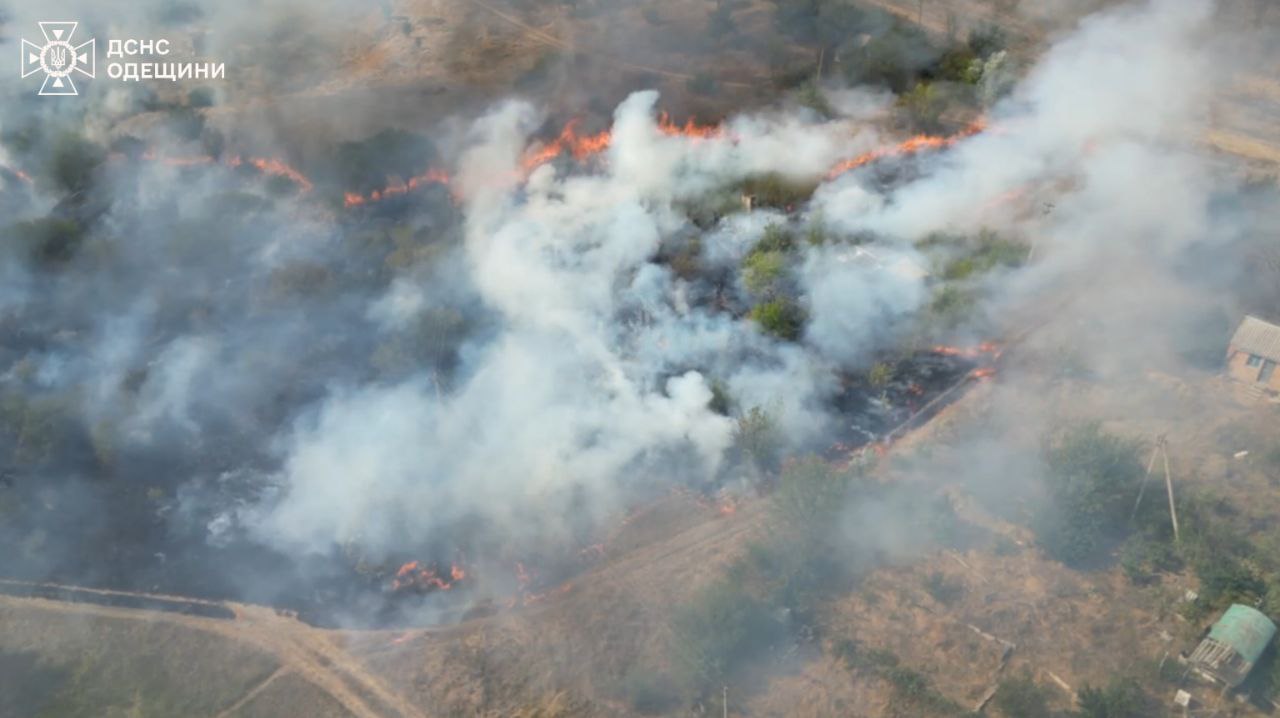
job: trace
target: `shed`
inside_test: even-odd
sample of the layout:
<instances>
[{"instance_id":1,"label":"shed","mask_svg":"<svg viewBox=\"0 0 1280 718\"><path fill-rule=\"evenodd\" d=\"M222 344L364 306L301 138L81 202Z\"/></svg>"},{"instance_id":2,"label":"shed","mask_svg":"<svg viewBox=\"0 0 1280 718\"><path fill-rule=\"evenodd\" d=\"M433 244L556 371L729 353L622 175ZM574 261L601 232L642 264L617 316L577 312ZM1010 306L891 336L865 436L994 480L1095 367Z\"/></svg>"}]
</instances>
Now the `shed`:
<instances>
[{"instance_id":1,"label":"shed","mask_svg":"<svg viewBox=\"0 0 1280 718\"><path fill-rule=\"evenodd\" d=\"M1233 604L1213 626L1208 635L1188 658L1191 667L1209 679L1234 687L1243 682L1276 634L1277 627L1268 617L1256 609L1240 604Z\"/></svg>"},{"instance_id":2,"label":"shed","mask_svg":"<svg viewBox=\"0 0 1280 718\"><path fill-rule=\"evenodd\" d=\"M1226 370L1228 377L1270 393L1280 393L1280 377L1275 370L1280 361L1280 326L1253 316L1246 316L1233 335L1228 348L1226 360Z\"/></svg>"}]
</instances>

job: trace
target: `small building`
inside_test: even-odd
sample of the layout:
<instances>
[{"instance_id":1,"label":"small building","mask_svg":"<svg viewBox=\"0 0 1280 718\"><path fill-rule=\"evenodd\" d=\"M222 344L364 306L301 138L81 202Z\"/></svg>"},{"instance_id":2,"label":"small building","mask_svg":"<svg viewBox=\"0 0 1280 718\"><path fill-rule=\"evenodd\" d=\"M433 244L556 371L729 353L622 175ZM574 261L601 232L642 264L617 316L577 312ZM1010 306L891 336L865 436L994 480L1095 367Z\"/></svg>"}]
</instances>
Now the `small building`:
<instances>
[{"instance_id":1,"label":"small building","mask_svg":"<svg viewBox=\"0 0 1280 718\"><path fill-rule=\"evenodd\" d=\"M1275 635L1278 628L1268 617L1256 609L1240 604L1233 604L1213 626L1207 636L1196 648L1188 659L1191 668L1206 678L1233 688L1239 685L1244 681Z\"/></svg>"},{"instance_id":2,"label":"small building","mask_svg":"<svg viewBox=\"0 0 1280 718\"><path fill-rule=\"evenodd\" d=\"M1280 326L1252 316L1246 316L1231 339L1226 358L1226 373L1231 378L1265 392L1275 394L1280 392L1280 377L1275 370L1280 360Z\"/></svg>"}]
</instances>

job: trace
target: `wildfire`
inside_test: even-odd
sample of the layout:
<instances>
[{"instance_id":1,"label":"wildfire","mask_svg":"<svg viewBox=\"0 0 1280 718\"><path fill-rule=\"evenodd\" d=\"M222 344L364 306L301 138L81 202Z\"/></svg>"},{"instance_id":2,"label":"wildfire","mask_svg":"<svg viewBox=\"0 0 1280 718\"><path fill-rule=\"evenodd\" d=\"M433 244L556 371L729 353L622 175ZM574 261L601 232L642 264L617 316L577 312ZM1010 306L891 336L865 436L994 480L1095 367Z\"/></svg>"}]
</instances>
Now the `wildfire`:
<instances>
[{"instance_id":1,"label":"wildfire","mask_svg":"<svg viewBox=\"0 0 1280 718\"><path fill-rule=\"evenodd\" d=\"M577 131L578 119L574 118L567 123L556 138L527 152L521 161L521 168L525 174L567 152L576 160L581 161L606 149L611 141L611 130L606 130L590 135L579 135Z\"/></svg>"},{"instance_id":2,"label":"wildfire","mask_svg":"<svg viewBox=\"0 0 1280 718\"><path fill-rule=\"evenodd\" d=\"M886 157L909 155L923 151L950 147L963 139L982 132L986 127L985 119L980 118L953 135L945 136L923 134L914 136L894 146L873 150L839 163L828 172L827 179L832 179L844 173Z\"/></svg>"},{"instance_id":3,"label":"wildfire","mask_svg":"<svg viewBox=\"0 0 1280 718\"><path fill-rule=\"evenodd\" d=\"M579 121L575 118L567 123L556 138L531 150L522 158L521 167L526 174L534 169L566 153L578 161L582 161L607 149L612 141L612 130L605 130L591 135L580 135L577 130ZM657 128L663 135L696 138L708 138L720 136L724 133L720 125L700 125L691 118L682 125L675 123L666 112L660 114L657 120Z\"/></svg>"},{"instance_id":4,"label":"wildfire","mask_svg":"<svg viewBox=\"0 0 1280 718\"><path fill-rule=\"evenodd\" d=\"M664 112L659 115L657 126L659 130L666 135L696 138L707 138L723 136L724 131L721 125L699 125L692 118L688 119L684 125L679 125L671 121L668 113Z\"/></svg>"},{"instance_id":5,"label":"wildfire","mask_svg":"<svg viewBox=\"0 0 1280 718\"><path fill-rule=\"evenodd\" d=\"M933 353L949 356L956 356L968 358L975 358L983 356L998 358L1003 350L997 342L985 341L973 347L959 347L947 345L937 345L932 348Z\"/></svg>"},{"instance_id":6,"label":"wildfire","mask_svg":"<svg viewBox=\"0 0 1280 718\"><path fill-rule=\"evenodd\" d=\"M227 167L236 168L247 162L262 173L268 175L285 177L296 184L304 192L310 191L314 185L309 179L299 171L278 158L252 157L245 160L238 155L230 155L222 161ZM155 162L172 167L188 167L214 164L218 161L215 157L207 155L177 156L162 156L149 149L140 156L144 161Z\"/></svg>"},{"instance_id":7,"label":"wildfire","mask_svg":"<svg viewBox=\"0 0 1280 718\"><path fill-rule=\"evenodd\" d=\"M452 563L447 576L439 574L432 568L424 566L417 561L410 561L399 568L391 584L391 589L395 591L406 589L415 589L423 591L440 590L449 590L466 578L467 574L465 570L456 563Z\"/></svg>"},{"instance_id":8,"label":"wildfire","mask_svg":"<svg viewBox=\"0 0 1280 718\"><path fill-rule=\"evenodd\" d=\"M248 160L250 164L265 174L285 177L297 184L304 193L314 188L312 182L297 170L278 159L253 157Z\"/></svg>"},{"instance_id":9,"label":"wildfire","mask_svg":"<svg viewBox=\"0 0 1280 718\"><path fill-rule=\"evenodd\" d=\"M350 208L380 201L392 197L406 194L428 184L435 184L448 185L451 180L450 174L442 170L431 168L421 174L413 177L406 181L395 179L389 179L387 185L381 189L372 191L367 195L351 192L344 192L344 206Z\"/></svg>"},{"instance_id":10,"label":"wildfire","mask_svg":"<svg viewBox=\"0 0 1280 718\"><path fill-rule=\"evenodd\" d=\"M996 371L994 367L982 367L975 369L971 372L971 376L976 379L984 379L989 378L995 375Z\"/></svg>"}]
</instances>

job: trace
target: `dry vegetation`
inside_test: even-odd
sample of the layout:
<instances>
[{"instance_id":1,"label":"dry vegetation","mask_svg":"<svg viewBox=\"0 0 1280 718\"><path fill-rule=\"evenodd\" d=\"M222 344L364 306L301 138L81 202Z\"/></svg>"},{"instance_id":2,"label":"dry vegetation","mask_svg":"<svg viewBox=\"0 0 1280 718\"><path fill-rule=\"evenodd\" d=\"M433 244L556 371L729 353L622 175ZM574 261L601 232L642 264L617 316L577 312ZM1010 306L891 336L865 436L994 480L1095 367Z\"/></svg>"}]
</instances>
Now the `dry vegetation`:
<instances>
[{"instance_id":1,"label":"dry vegetation","mask_svg":"<svg viewBox=\"0 0 1280 718\"><path fill-rule=\"evenodd\" d=\"M1187 648L1207 618L1188 620L1179 613L1179 596L1198 582L1190 569L1158 572L1147 584L1134 584L1117 564L1083 572L1049 559L1034 544L1022 505L1001 503L956 479L919 486L923 495L943 495L979 537L959 550L938 551L875 569L852 591L823 604L817 619L820 636L773 657L754 685L732 687L731 709L755 716L912 715L884 666L892 653L896 667L924 675L938 695L970 710L1002 679L1025 671L1049 690L1053 707L1070 709L1077 689L1126 674L1166 701L1171 691L1155 670L1162 657ZM636 683L672 675L670 609L693 598L738 559L757 536L766 508L756 500L726 518L686 498L674 497L640 510L608 537L600 563L539 604L443 629L412 632L401 642L392 634L331 634L292 625L287 629L357 661L425 714L508 716L631 715ZM278 673L283 663L261 644L213 632L166 616L53 609L41 601L5 599L0 604L0 656L14 671L0 671L0 695L0 709L38 705L38 716L195 716L352 715L324 684L302 671ZM1057 372L1053 348L1032 345L1015 358L1022 409L1062 420L1099 419L1110 432L1146 439L1167 434L1179 492L1206 491L1224 500L1224 519L1254 541L1270 540L1266 522L1280 513L1280 437L1275 406L1237 402L1219 378L1142 375L1104 385ZM378 48L350 59L360 83L387 75L388 68L417 57L422 76L443 68L451 80L506 90L523 73L550 71L568 42L584 58L608 51L592 38L606 36L610 15L654 11L653 40L673 37L667 29L697 27L704 9L695 4L662 2L575 13L503 7L498 15L482 6L438 6ZM1280 164L1280 87L1262 66L1238 77L1217 107L1210 145L1251 160ZM912 467L942 461L1011 400L997 384L972 393L898 448L883 468L886 479L914 481ZM990 16L990 3L925 3L925 25L946 33L949 11L963 23ZM762 69L728 55L722 78L728 87ZM764 7L752 2L734 11L739 28L764 23ZM417 38L440 39L453 32L455 51L429 56ZM910 18L918 6L910 0L883 0L880 4ZM1023 37L1040 37L1053 28L1018 21ZM322 85L324 94L342 93L352 86L343 81ZM677 95L689 91L680 77L664 77ZM691 66L674 53L665 69Z\"/></svg>"}]
</instances>

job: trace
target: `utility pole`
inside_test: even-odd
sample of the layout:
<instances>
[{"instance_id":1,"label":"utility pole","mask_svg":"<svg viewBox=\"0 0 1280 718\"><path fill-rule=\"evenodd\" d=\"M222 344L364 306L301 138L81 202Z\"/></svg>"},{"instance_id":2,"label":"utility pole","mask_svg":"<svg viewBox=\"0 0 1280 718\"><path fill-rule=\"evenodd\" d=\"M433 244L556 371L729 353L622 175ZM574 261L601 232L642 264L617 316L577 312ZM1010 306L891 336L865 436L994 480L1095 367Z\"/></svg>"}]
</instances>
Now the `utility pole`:
<instances>
[{"instance_id":1,"label":"utility pole","mask_svg":"<svg viewBox=\"0 0 1280 718\"><path fill-rule=\"evenodd\" d=\"M1147 466L1146 470L1131 516L1131 521L1135 520L1149 478L1154 468L1157 457L1162 459L1168 503L1175 542L1180 542L1180 535L1168 456L1167 451L1167 438L1166 434L1160 434L1157 439Z\"/></svg>"},{"instance_id":2,"label":"utility pole","mask_svg":"<svg viewBox=\"0 0 1280 718\"><path fill-rule=\"evenodd\" d=\"M1134 520L1144 494L1147 483L1155 464L1160 448L1164 441L1164 434L1158 436L1150 457L1143 480L1140 486L1140 490L1134 505L1130 521Z\"/></svg>"},{"instance_id":3,"label":"utility pole","mask_svg":"<svg viewBox=\"0 0 1280 718\"><path fill-rule=\"evenodd\" d=\"M1171 519L1175 538L1175 542L1180 542L1179 529L1178 521L1176 511L1168 457L1167 452L1167 442L1162 442L1161 447L1168 499Z\"/></svg>"},{"instance_id":4,"label":"utility pole","mask_svg":"<svg viewBox=\"0 0 1280 718\"><path fill-rule=\"evenodd\" d=\"M722 714L723 718L728 718L727 688L727 684L723 686L722 705Z\"/></svg>"}]
</instances>

